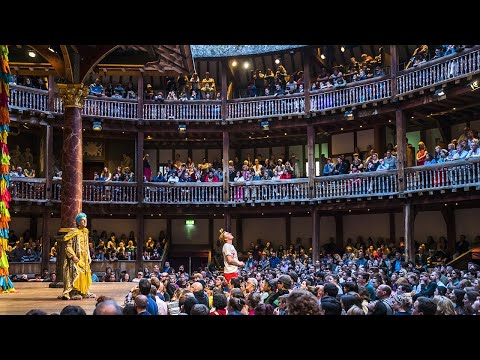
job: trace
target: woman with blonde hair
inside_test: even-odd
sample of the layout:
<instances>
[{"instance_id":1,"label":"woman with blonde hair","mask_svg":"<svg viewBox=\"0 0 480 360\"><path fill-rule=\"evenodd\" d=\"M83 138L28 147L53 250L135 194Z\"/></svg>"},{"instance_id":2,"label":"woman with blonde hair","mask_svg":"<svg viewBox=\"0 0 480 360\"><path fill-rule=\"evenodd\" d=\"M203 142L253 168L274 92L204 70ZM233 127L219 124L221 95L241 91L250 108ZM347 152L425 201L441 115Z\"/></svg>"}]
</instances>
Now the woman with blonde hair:
<instances>
[{"instance_id":1,"label":"woman with blonde hair","mask_svg":"<svg viewBox=\"0 0 480 360\"><path fill-rule=\"evenodd\" d=\"M421 141L418 144L418 148L419 148L416 155L417 165L418 166L423 166L426 160L426 156L428 153L427 148L426 150L425 143Z\"/></svg>"},{"instance_id":2,"label":"woman with blonde hair","mask_svg":"<svg viewBox=\"0 0 480 360\"><path fill-rule=\"evenodd\" d=\"M437 310L436 315L456 315L454 304L448 297L440 295L436 295L433 297L433 301L437 304Z\"/></svg>"}]
</instances>

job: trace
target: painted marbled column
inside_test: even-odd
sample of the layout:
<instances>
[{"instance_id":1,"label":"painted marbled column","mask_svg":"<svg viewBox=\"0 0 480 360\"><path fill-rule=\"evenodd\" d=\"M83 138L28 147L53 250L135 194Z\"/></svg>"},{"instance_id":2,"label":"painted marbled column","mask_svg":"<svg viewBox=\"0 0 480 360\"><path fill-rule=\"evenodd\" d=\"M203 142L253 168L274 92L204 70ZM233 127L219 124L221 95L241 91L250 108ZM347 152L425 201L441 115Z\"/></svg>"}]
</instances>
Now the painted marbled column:
<instances>
[{"instance_id":1,"label":"painted marbled column","mask_svg":"<svg viewBox=\"0 0 480 360\"><path fill-rule=\"evenodd\" d=\"M75 218L82 208L82 186L83 168L82 137L82 122L81 113L86 95L88 95L88 88L83 86L83 84L59 84L59 92L62 97L64 108L64 119L62 173L61 200L61 228L67 228L76 227Z\"/></svg>"},{"instance_id":2,"label":"painted marbled column","mask_svg":"<svg viewBox=\"0 0 480 360\"><path fill-rule=\"evenodd\" d=\"M83 159L82 124L81 111L84 104L85 98L88 94L88 88L81 84L58 84L59 89L59 93L62 97L64 110L64 125L63 140L62 163L61 207L61 228L58 235L57 242L58 247L57 254L57 284L63 283L63 271L62 267L65 257L65 248L62 239L64 234L71 228L76 227L75 220L76 215L82 210L82 193Z\"/></svg>"}]
</instances>

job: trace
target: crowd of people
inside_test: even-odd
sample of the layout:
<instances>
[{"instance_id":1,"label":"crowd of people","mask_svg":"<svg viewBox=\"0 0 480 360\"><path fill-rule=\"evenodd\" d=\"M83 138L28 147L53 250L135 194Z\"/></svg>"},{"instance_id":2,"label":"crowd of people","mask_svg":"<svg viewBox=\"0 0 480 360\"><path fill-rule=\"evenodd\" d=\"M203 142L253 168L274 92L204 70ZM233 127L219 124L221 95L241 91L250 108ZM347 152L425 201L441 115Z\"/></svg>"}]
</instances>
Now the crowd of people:
<instances>
[{"instance_id":1,"label":"crowd of people","mask_svg":"<svg viewBox=\"0 0 480 360\"><path fill-rule=\"evenodd\" d=\"M480 310L480 265L470 262L466 270L460 270L444 264L431 264L428 268L424 251L435 245L429 241L418 245L418 251L414 261L403 261L402 242L398 244L379 241L356 239L355 244L351 239L344 249L337 249L333 240L322 247L319 260L313 262L310 248L306 250L302 245L275 248L268 241L264 246L261 239L251 245L246 261L239 261L232 243L233 237L224 236L226 243L222 249L223 268L217 268L213 263L190 274L181 264L176 271L167 260L161 270L157 265L151 273L146 269L139 271L134 279L124 278L117 281L130 281L134 283L121 305L112 298L100 296L94 314L102 313L108 301L112 311L107 314L170 315L396 315L478 315ZM456 245L459 252L470 246L462 237ZM114 281L115 275L107 269L104 281Z\"/></svg>"}]
</instances>

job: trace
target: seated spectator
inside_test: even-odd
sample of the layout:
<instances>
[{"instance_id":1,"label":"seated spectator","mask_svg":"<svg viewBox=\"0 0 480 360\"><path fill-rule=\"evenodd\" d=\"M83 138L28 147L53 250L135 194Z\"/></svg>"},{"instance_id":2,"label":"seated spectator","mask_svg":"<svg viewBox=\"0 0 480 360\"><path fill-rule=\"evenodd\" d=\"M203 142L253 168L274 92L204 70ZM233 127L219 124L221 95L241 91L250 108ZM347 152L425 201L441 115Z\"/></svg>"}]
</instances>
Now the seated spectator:
<instances>
[{"instance_id":1,"label":"seated spectator","mask_svg":"<svg viewBox=\"0 0 480 360\"><path fill-rule=\"evenodd\" d=\"M104 89L101 83L99 78L96 78L95 82L90 85L89 88L89 95L96 96L100 97L104 95Z\"/></svg>"}]
</instances>

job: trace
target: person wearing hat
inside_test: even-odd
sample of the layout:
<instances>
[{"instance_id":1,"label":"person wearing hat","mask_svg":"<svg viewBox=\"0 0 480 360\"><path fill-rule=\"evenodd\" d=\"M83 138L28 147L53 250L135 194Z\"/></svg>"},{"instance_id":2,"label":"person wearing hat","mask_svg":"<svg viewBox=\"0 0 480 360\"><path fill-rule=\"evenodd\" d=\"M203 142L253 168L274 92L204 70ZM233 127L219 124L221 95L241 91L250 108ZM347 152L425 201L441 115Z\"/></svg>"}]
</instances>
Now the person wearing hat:
<instances>
[{"instance_id":1,"label":"person wearing hat","mask_svg":"<svg viewBox=\"0 0 480 360\"><path fill-rule=\"evenodd\" d=\"M96 298L95 294L90 293L89 289L92 282L92 278L90 266L91 260L88 241L87 217L85 213L80 213L76 216L75 221L77 228L73 228L65 235L63 240L66 242L65 251L65 257L63 266L64 286L63 294L59 298L66 300L80 300L83 298Z\"/></svg>"},{"instance_id":2,"label":"person wearing hat","mask_svg":"<svg viewBox=\"0 0 480 360\"><path fill-rule=\"evenodd\" d=\"M219 240L225 242L222 250L224 261L224 277L229 284L232 278L238 278L238 267L244 267L246 263L238 260L238 254L235 248L232 243L233 241L233 236L230 232L219 229L220 233Z\"/></svg>"}]
</instances>

